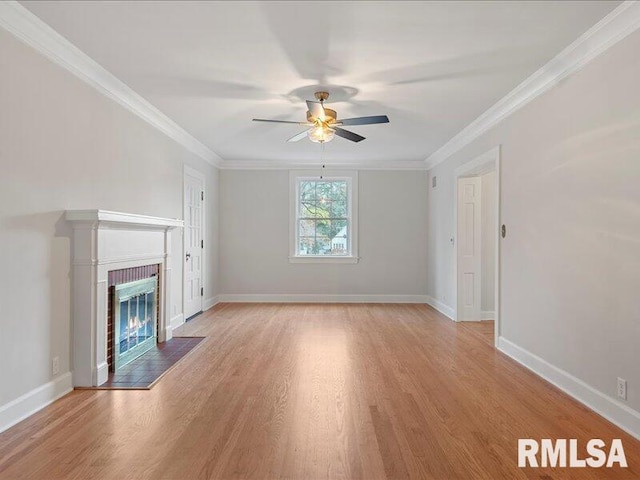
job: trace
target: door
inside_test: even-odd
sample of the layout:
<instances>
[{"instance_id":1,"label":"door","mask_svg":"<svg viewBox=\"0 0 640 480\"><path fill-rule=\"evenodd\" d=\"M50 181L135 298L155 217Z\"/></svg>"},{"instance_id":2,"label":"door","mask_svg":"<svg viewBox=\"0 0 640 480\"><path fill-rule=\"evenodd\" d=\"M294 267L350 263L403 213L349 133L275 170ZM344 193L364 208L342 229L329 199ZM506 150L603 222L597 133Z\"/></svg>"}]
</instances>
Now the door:
<instances>
[{"instance_id":1,"label":"door","mask_svg":"<svg viewBox=\"0 0 640 480\"><path fill-rule=\"evenodd\" d=\"M481 177L476 177L458 179L457 245L458 285L457 299L458 305L458 320L480 320L481 316Z\"/></svg>"},{"instance_id":2,"label":"door","mask_svg":"<svg viewBox=\"0 0 640 480\"><path fill-rule=\"evenodd\" d=\"M184 182L184 291L184 315L186 320L202 311L203 297L203 252L204 248L203 231L204 179L198 172L185 169Z\"/></svg>"}]
</instances>

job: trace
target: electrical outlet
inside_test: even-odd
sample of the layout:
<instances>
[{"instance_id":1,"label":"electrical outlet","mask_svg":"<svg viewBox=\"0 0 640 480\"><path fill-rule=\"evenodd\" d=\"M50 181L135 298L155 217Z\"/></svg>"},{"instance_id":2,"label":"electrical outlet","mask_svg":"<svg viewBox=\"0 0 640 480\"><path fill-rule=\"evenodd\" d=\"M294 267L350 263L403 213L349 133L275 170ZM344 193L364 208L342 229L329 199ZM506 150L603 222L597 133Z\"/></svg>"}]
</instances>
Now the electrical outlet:
<instances>
[{"instance_id":1,"label":"electrical outlet","mask_svg":"<svg viewBox=\"0 0 640 480\"><path fill-rule=\"evenodd\" d=\"M617 379L617 394L618 398L625 400L627 399L627 384L626 380L619 377Z\"/></svg>"},{"instance_id":2,"label":"electrical outlet","mask_svg":"<svg viewBox=\"0 0 640 480\"><path fill-rule=\"evenodd\" d=\"M57 357L53 357L52 362L52 373L54 376L59 374L59 357L55 356Z\"/></svg>"}]
</instances>

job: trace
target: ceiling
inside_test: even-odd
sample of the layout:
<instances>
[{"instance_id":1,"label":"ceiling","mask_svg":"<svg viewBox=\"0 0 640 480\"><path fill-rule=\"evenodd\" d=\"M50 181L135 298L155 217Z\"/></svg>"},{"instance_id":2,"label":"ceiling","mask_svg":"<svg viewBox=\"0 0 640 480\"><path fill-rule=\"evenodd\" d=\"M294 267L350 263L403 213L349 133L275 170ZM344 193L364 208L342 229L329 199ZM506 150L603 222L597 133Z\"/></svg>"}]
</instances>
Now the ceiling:
<instances>
[{"instance_id":1,"label":"ceiling","mask_svg":"<svg viewBox=\"0 0 640 480\"><path fill-rule=\"evenodd\" d=\"M286 2L88 1L25 1L21 3L228 162L319 162L320 146L311 142L286 143L286 139L303 130L298 125L252 123L254 117L304 121L306 108L304 102L322 87L331 93L328 103L342 117L388 114L391 124L348 127L368 139L356 144L337 137L325 146L323 161L336 164L422 161L618 5L618 1L442 2Z\"/></svg>"}]
</instances>

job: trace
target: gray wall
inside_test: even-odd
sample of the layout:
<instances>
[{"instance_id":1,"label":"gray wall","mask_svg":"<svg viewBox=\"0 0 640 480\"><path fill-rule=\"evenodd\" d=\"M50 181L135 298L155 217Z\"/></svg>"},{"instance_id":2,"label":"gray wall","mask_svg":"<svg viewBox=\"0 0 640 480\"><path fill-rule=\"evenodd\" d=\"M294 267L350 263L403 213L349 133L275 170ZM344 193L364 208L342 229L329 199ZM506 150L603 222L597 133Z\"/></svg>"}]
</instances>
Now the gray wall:
<instances>
[{"instance_id":1,"label":"gray wall","mask_svg":"<svg viewBox=\"0 0 640 480\"><path fill-rule=\"evenodd\" d=\"M221 199L221 293L226 294L279 294L424 295L426 291L426 172L408 171L359 171L359 254L361 258L358 264L293 264L289 262L289 172L285 170L258 171L222 170L220 183Z\"/></svg>"},{"instance_id":2,"label":"gray wall","mask_svg":"<svg viewBox=\"0 0 640 480\"><path fill-rule=\"evenodd\" d=\"M71 315L70 306L70 228L63 218L64 209L105 209L182 219L182 186L183 164L187 163L205 174L209 192L207 205L208 275L206 280L207 296L213 297L217 291L217 170L193 155L157 130L17 40L4 30L0 30L0 188L0 308L2 317L0 336L0 406L52 380L52 357L59 356L61 375L69 371ZM174 234L173 291L172 303L179 313L182 307L182 234L178 231Z\"/></svg>"},{"instance_id":3,"label":"gray wall","mask_svg":"<svg viewBox=\"0 0 640 480\"><path fill-rule=\"evenodd\" d=\"M636 32L530 103L430 172L438 177L438 189L429 189L429 265L428 290L431 296L451 306L455 285L453 275L453 249L448 240L454 233L454 168L502 144L502 221L507 227L507 238L501 241L501 291L502 335L512 342L583 381L609 397L616 398L616 376L628 380L628 405L640 412L640 371L638 367L640 335L640 167L640 61L640 32Z\"/></svg>"}]
</instances>

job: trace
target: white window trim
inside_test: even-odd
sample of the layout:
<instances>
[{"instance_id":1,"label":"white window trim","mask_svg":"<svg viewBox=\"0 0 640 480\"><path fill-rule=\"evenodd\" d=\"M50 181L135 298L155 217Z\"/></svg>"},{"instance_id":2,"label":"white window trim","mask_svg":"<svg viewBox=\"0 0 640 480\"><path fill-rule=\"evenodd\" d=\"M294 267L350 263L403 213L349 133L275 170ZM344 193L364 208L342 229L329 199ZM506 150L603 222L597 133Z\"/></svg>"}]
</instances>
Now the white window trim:
<instances>
[{"instance_id":1,"label":"white window trim","mask_svg":"<svg viewBox=\"0 0 640 480\"><path fill-rule=\"evenodd\" d=\"M354 264L358 262L358 172L345 170L317 170L290 170L290 192L289 205L290 209L289 236L289 262L294 263L314 263L337 264ZM350 185L349 208L351 216L350 227L350 255L340 256L321 255L323 256L297 255L298 234L297 227L298 185L298 180L302 178L319 179L320 175L326 180L339 179L347 179Z\"/></svg>"}]
</instances>

